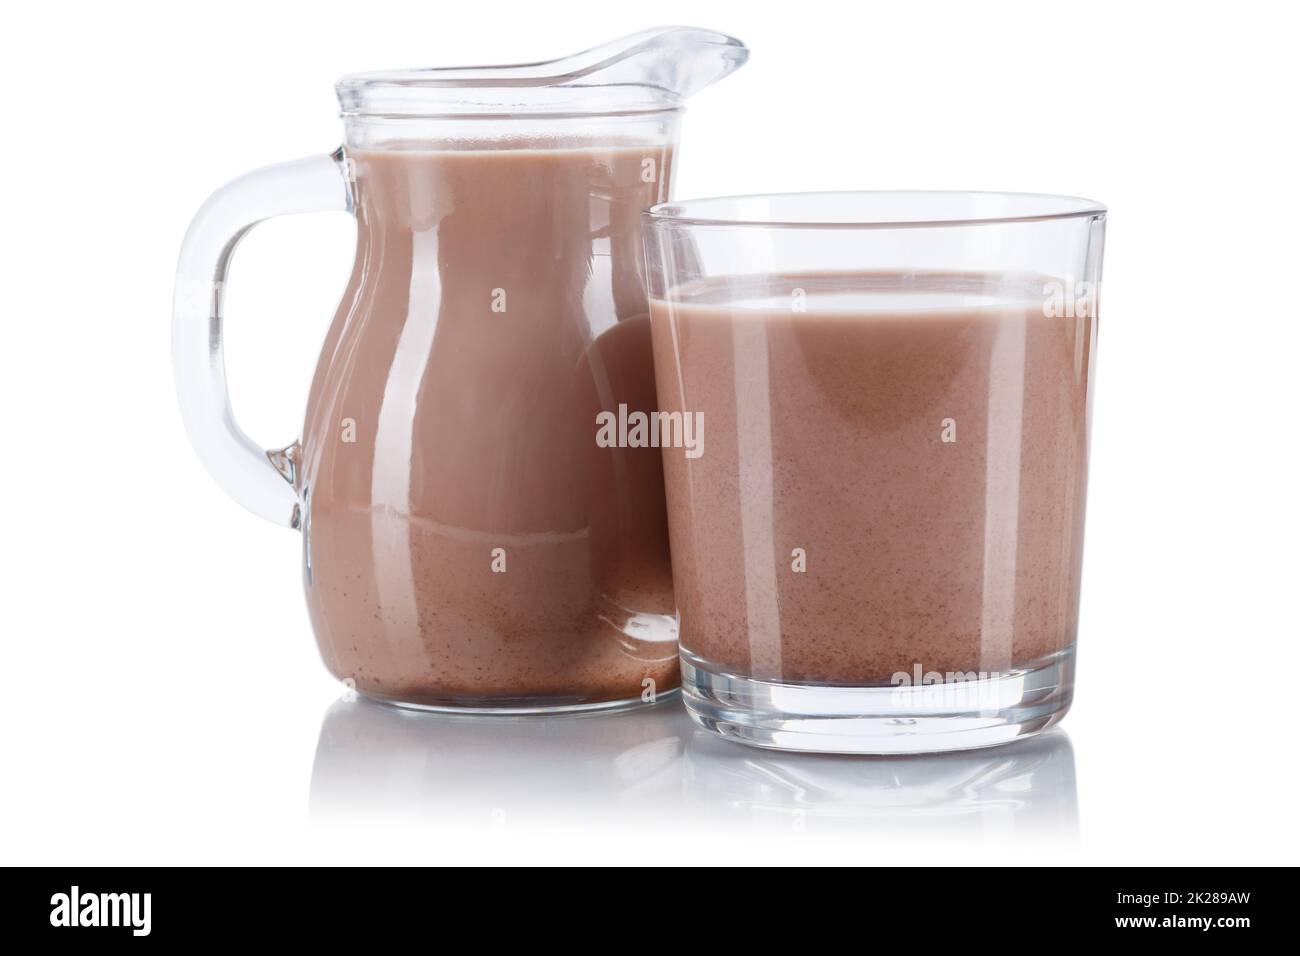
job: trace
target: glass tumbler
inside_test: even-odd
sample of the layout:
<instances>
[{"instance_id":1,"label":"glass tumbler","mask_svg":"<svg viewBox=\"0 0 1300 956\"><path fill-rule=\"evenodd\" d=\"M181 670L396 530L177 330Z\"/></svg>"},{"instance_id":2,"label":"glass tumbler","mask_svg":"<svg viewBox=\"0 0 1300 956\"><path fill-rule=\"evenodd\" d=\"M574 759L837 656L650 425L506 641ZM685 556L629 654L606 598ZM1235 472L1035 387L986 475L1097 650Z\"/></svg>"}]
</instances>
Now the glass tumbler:
<instances>
[{"instance_id":1,"label":"glass tumbler","mask_svg":"<svg viewBox=\"0 0 1300 956\"><path fill-rule=\"evenodd\" d=\"M699 724L730 739L770 748L847 753L911 753L984 747L1038 733L1061 719L1071 702L1079 602L1091 398L1106 210L1090 200L1043 195L945 192L861 192L748 196L659 204L643 214L659 419L686 706Z\"/></svg>"}]
</instances>

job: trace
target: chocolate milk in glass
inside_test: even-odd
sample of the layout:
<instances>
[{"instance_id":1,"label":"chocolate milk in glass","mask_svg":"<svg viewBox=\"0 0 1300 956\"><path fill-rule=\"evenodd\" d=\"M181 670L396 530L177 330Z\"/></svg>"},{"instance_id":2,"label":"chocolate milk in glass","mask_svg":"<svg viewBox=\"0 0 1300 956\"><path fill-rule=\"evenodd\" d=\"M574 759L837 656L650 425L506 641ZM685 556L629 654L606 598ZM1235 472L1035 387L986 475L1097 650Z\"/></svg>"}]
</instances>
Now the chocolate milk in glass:
<instances>
[{"instance_id":1,"label":"chocolate milk in glass","mask_svg":"<svg viewBox=\"0 0 1300 956\"><path fill-rule=\"evenodd\" d=\"M1005 672L1034 665L1072 647L1077 628L1087 461L1087 398L1095 326L1087 313L1064 318L1044 313L1042 276L907 272L746 276L697 282L671 305L652 303L661 410L703 414L708 450L694 461L677 449L664 450L683 652L713 670L793 683L889 686L899 674ZM798 312L789 306L796 288L807 305Z\"/></svg>"}]
</instances>

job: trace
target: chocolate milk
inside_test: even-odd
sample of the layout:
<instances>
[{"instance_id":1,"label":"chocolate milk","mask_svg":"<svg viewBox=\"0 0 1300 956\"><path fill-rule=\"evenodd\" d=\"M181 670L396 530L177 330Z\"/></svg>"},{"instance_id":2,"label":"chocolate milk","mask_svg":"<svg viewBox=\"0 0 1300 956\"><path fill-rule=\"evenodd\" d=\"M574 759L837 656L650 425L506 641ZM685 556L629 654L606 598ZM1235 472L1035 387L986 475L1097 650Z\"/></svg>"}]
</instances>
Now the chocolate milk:
<instances>
[{"instance_id":1,"label":"chocolate milk","mask_svg":"<svg viewBox=\"0 0 1300 956\"><path fill-rule=\"evenodd\" d=\"M691 461L678 449L663 449L682 649L708 669L770 680L849 685L888 685L899 672L1005 672L1037 662L1074 644L1077 620L1087 451L1088 383L1095 325L1090 315L1046 315L1043 277L966 274L869 274L766 276L704 281L680 291L681 301L651 303L660 408L702 412L708 439L704 456Z\"/></svg>"},{"instance_id":2,"label":"chocolate milk","mask_svg":"<svg viewBox=\"0 0 1300 956\"><path fill-rule=\"evenodd\" d=\"M638 224L640 210L667 197L669 146L590 147L581 144L473 143L442 151L353 151L359 236L355 271L323 350L310 397L299 479L304 500L305 574L309 609L328 669L372 697L434 706L560 706L618 701L677 686L676 635L660 458L655 448L600 448L595 441L597 414L603 410L655 408L654 378Z\"/></svg>"}]
</instances>

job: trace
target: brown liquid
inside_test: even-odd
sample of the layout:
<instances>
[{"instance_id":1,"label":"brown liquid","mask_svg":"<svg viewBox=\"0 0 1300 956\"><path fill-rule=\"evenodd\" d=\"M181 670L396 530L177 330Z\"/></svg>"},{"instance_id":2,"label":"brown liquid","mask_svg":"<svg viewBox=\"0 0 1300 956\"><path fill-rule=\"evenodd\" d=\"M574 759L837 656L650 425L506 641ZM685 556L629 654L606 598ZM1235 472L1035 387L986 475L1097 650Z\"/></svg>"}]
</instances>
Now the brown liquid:
<instances>
[{"instance_id":1,"label":"brown liquid","mask_svg":"<svg viewBox=\"0 0 1300 956\"><path fill-rule=\"evenodd\" d=\"M653 410L655 399L649 323L642 279L639 212L667 195L668 147L355 152L359 238L355 272L327 340L309 401L300 480L306 499L307 604L329 670L371 696L417 703L492 706L596 703L640 696L647 680L660 692L677 684L675 629L659 451L596 447L596 414L619 405Z\"/></svg>"},{"instance_id":2,"label":"brown liquid","mask_svg":"<svg viewBox=\"0 0 1300 956\"><path fill-rule=\"evenodd\" d=\"M1009 671L1072 645L1077 623L1087 449L1087 392L1095 326L1089 317L1046 317L1039 279L992 275L819 275L708 280L670 308L651 302L660 408L703 412L707 439L702 457L689 461L679 448L663 450L683 651L707 661L710 669L774 680L886 685L895 673ZM793 289L805 289L806 312L791 311ZM944 419L954 419L956 442L944 442ZM804 549L806 571L797 572L795 549Z\"/></svg>"}]
</instances>

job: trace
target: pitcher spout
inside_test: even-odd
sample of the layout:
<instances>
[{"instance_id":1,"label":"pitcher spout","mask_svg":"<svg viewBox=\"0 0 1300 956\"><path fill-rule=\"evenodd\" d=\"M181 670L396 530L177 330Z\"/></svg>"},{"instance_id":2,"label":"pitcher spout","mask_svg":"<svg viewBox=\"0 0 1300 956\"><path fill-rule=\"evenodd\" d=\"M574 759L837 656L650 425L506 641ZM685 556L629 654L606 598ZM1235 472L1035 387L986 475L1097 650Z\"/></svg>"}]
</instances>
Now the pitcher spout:
<instances>
[{"instance_id":1,"label":"pitcher spout","mask_svg":"<svg viewBox=\"0 0 1300 956\"><path fill-rule=\"evenodd\" d=\"M582 115L662 111L680 108L686 99L731 73L746 62L750 51L738 40L722 33L690 27L671 26L650 29L562 58L526 64L461 68L437 68L354 74L340 80L336 87L344 117L429 117Z\"/></svg>"},{"instance_id":2,"label":"pitcher spout","mask_svg":"<svg viewBox=\"0 0 1300 956\"><path fill-rule=\"evenodd\" d=\"M746 62L750 52L739 39L718 32L689 27L671 26L651 29L630 35L572 56L546 64L555 68L557 85L576 87L634 88L657 91L678 104L732 73Z\"/></svg>"}]
</instances>

